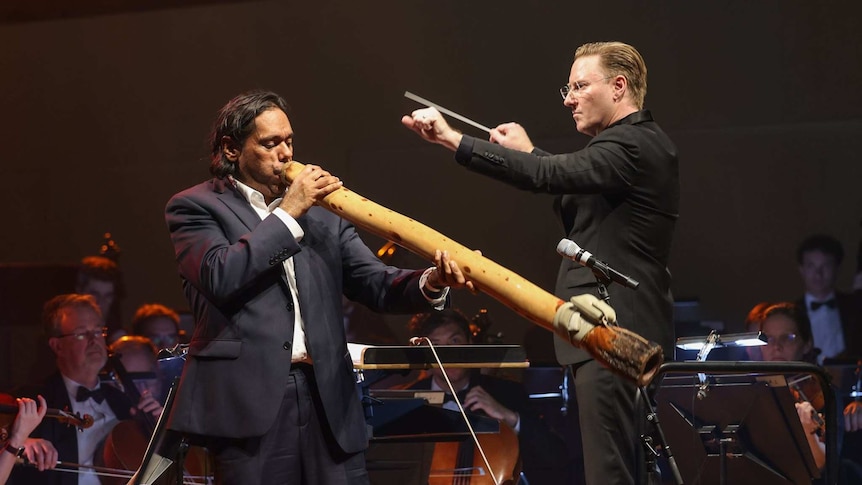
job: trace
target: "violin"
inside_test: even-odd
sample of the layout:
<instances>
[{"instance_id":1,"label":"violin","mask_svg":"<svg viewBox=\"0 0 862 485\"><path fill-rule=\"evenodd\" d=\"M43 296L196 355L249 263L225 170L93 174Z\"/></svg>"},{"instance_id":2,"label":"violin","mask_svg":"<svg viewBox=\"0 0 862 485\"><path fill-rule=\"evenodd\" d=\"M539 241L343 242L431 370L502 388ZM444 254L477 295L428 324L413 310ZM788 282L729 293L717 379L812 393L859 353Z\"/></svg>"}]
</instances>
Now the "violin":
<instances>
[{"instance_id":1,"label":"violin","mask_svg":"<svg viewBox=\"0 0 862 485\"><path fill-rule=\"evenodd\" d=\"M86 414L82 416L78 413L73 414L67 411L56 409L48 408L44 417L56 419L60 422L77 428L81 430L91 427L94 422L93 417ZM0 393L0 427L4 428L8 430L19 412L19 408L15 397L8 394Z\"/></svg>"},{"instance_id":2,"label":"violin","mask_svg":"<svg viewBox=\"0 0 862 485\"><path fill-rule=\"evenodd\" d=\"M825 437L825 422L821 413L816 410L823 410L825 403L825 397L822 388L813 376L809 374L802 375L787 379L788 385L797 403L809 402L815 410L812 413L812 421L817 425L816 434L821 438Z\"/></svg>"}]
</instances>

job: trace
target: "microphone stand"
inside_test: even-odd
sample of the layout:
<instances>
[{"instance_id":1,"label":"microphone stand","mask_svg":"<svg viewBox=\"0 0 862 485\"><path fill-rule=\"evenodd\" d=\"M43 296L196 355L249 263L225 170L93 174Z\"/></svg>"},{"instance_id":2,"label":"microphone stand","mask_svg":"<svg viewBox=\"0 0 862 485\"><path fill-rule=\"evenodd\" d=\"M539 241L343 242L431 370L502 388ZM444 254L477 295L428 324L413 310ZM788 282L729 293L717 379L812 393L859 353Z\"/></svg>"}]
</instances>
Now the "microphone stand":
<instances>
[{"instance_id":1,"label":"microphone stand","mask_svg":"<svg viewBox=\"0 0 862 485\"><path fill-rule=\"evenodd\" d=\"M613 281L607 272L594 266L595 267L590 268L597 282L597 291L598 297L610 306L610 297L607 286L613 283Z\"/></svg>"},{"instance_id":2,"label":"microphone stand","mask_svg":"<svg viewBox=\"0 0 862 485\"><path fill-rule=\"evenodd\" d=\"M638 386L638 392L646 406L646 421L652 423L658 438L658 442L664 451L676 485L683 485L684 483L673 453L666 439L659 421L658 414L650 400L650 396L645 386ZM597 291L598 297L610 306L610 297L607 286L614 283L608 272L594 266L590 267L597 282ZM657 469L656 459L660 454L653 445L653 438L647 434L642 434L640 437L645 454L646 473L648 474Z\"/></svg>"}]
</instances>

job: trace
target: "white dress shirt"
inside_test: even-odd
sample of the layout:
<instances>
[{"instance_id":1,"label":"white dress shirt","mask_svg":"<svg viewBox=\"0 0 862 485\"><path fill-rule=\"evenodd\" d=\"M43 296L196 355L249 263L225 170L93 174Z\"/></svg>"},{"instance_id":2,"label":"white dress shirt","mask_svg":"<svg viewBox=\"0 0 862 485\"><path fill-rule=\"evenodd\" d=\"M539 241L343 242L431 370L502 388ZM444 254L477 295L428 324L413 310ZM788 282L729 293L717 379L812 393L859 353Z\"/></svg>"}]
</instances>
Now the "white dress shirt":
<instances>
[{"instance_id":1,"label":"white dress shirt","mask_svg":"<svg viewBox=\"0 0 862 485\"><path fill-rule=\"evenodd\" d=\"M268 205L260 192L231 177L239 191L249 203L262 220L271 214L277 216L287 227L293 235L297 243L304 237L304 232L296 220L285 211L278 207L283 198L278 198ZM290 289L295 311L294 332L292 355L292 362L300 362L313 363L307 347L303 320L299 303L294 263L292 257L284 261L285 278ZM428 268L421 277L419 283L421 292L433 307L438 310L443 309L449 289L448 287L439 290L434 288L425 289L427 278L433 268Z\"/></svg>"},{"instance_id":2,"label":"white dress shirt","mask_svg":"<svg viewBox=\"0 0 862 485\"><path fill-rule=\"evenodd\" d=\"M284 276L290 289L295 314L291 362L301 362L312 363L307 347L304 328L304 324L299 303L297 286L293 258L291 257L283 261ZM278 207L283 198L278 198L268 205L265 202L264 196L258 191L237 180L233 179L239 192L246 198L261 220L272 214L278 217L287 227L293 235L296 242L300 241L304 235L304 232L296 220L285 211Z\"/></svg>"},{"instance_id":3,"label":"white dress shirt","mask_svg":"<svg viewBox=\"0 0 862 485\"><path fill-rule=\"evenodd\" d=\"M811 303L815 301L827 301L836 297L834 293L821 300L816 299L811 294L805 293L805 304L811 325L813 341L815 347L819 348L821 352L818 356L818 363L822 364L825 358L835 357L845 350L845 345L842 324L839 311L837 307L837 301L833 308L823 305L816 310L811 310Z\"/></svg>"},{"instance_id":4,"label":"white dress shirt","mask_svg":"<svg viewBox=\"0 0 862 485\"><path fill-rule=\"evenodd\" d=\"M83 385L66 377L62 376L71 404L72 412L92 416L94 420L93 426L76 432L78 453L77 461L80 465L89 466L94 465L94 455L97 449L118 422L117 418L106 399L99 403L91 398L84 401L78 402L76 398L78 387ZM82 468L78 478L78 485L100 485L100 479L93 471ZM99 389L101 385L97 385L95 389L90 390Z\"/></svg>"}]
</instances>

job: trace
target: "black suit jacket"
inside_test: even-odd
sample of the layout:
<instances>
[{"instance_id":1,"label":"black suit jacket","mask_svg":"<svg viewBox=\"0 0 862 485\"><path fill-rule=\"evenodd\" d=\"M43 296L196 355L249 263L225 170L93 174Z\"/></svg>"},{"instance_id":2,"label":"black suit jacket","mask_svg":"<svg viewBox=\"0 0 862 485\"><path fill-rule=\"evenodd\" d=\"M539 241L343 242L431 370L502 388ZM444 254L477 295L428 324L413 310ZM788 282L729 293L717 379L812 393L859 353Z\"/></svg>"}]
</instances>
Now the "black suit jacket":
<instances>
[{"instance_id":1,"label":"black suit jacket","mask_svg":"<svg viewBox=\"0 0 862 485\"><path fill-rule=\"evenodd\" d=\"M40 438L51 442L58 451L59 460L71 463L79 463L77 443L77 429L50 418L45 418L30 436L34 438ZM21 388L17 395L34 398L38 395L43 395L49 408L65 410L71 410L71 402L61 375L57 373L49 377L41 386ZM77 474L49 470L41 472L34 468L16 467L12 474L8 483L12 485L18 484L25 485L77 485ZM106 399L118 420L130 419L131 402L120 390L108 385L102 385Z\"/></svg>"},{"instance_id":2,"label":"black suit jacket","mask_svg":"<svg viewBox=\"0 0 862 485\"><path fill-rule=\"evenodd\" d=\"M469 169L492 177L521 189L558 195L554 205L567 237L616 269L640 282L640 288L633 290L614 284L608 286L611 306L615 309L619 324L661 345L667 358L673 356L672 300L670 289L671 278L667 266L675 224L678 217L679 193L677 149L646 110L636 112L610 126L590 141L585 148L574 153L551 155L539 150L529 153L504 148L499 145L465 136L456 153L456 160ZM579 294L594 293L596 282L591 270L564 258L559 270L555 293L564 300ZM556 337L555 341L558 360L564 364L579 362L589 358L587 353Z\"/></svg>"},{"instance_id":3,"label":"black suit jacket","mask_svg":"<svg viewBox=\"0 0 862 485\"><path fill-rule=\"evenodd\" d=\"M329 429L344 453L356 452L367 447L365 420L355 386L352 361L347 349L342 316L342 294L376 311L406 313L431 310L431 306L418 289L419 271L405 271L382 264L360 239L351 224L316 205L297 221L305 233L299 244L280 218L272 214L262 220L229 180L213 179L175 195L167 204L166 219L175 251L184 291L195 317L195 328L169 423L170 429L201 435L234 438L261 436L272 426L281 403L290 370L295 310L284 275L283 261L293 256L300 305L315 376Z\"/></svg>"},{"instance_id":4,"label":"black suit jacket","mask_svg":"<svg viewBox=\"0 0 862 485\"><path fill-rule=\"evenodd\" d=\"M853 293L836 292L835 295L836 304L841 322L845 346L845 350L836 358L847 359L855 359L862 358L862 290L858 290ZM804 296L797 299L796 304L804 308L807 313L811 310L806 305ZM815 348L818 342L814 342Z\"/></svg>"}]
</instances>

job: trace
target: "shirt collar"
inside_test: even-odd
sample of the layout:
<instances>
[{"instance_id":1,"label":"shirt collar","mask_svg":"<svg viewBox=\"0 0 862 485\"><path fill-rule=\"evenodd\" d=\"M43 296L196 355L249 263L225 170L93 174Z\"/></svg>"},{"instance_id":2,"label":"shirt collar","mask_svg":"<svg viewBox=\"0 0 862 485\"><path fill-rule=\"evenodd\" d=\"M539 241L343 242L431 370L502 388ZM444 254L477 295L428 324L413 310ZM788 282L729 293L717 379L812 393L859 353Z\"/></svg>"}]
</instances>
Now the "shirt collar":
<instances>
[{"instance_id":1,"label":"shirt collar","mask_svg":"<svg viewBox=\"0 0 862 485\"><path fill-rule=\"evenodd\" d=\"M265 199L261 192L254 189L231 176L228 177L231 182L245 199L254 207L270 212L278 206L282 200L282 198L275 199L272 203L267 206L265 202Z\"/></svg>"},{"instance_id":2,"label":"shirt collar","mask_svg":"<svg viewBox=\"0 0 862 485\"><path fill-rule=\"evenodd\" d=\"M82 384L77 382L70 378L66 376L61 374L62 378L68 394L73 397L77 394L77 390L79 386L89 389L88 387ZM96 387L90 390L100 389L101 385L100 382L97 382Z\"/></svg>"},{"instance_id":3,"label":"shirt collar","mask_svg":"<svg viewBox=\"0 0 862 485\"><path fill-rule=\"evenodd\" d=\"M619 125L629 124L633 124L632 125L650 121L654 121L650 111L645 109L634 112L609 125L606 129Z\"/></svg>"}]
</instances>

